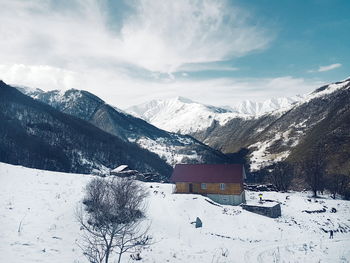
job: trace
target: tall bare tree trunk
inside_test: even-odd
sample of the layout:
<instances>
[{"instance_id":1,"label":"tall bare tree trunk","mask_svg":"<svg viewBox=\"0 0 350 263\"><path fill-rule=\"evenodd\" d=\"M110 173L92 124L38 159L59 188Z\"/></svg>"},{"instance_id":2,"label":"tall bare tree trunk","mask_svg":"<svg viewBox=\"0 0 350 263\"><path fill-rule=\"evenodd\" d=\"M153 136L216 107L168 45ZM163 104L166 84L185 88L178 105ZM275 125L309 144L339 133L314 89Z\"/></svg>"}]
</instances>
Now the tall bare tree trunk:
<instances>
[{"instance_id":1,"label":"tall bare tree trunk","mask_svg":"<svg viewBox=\"0 0 350 263\"><path fill-rule=\"evenodd\" d=\"M109 249L106 250L105 263L108 263L109 259L109 253L110 253Z\"/></svg>"},{"instance_id":2,"label":"tall bare tree trunk","mask_svg":"<svg viewBox=\"0 0 350 263\"><path fill-rule=\"evenodd\" d=\"M122 253L119 253L118 262L119 263L121 262L121 259Z\"/></svg>"}]
</instances>

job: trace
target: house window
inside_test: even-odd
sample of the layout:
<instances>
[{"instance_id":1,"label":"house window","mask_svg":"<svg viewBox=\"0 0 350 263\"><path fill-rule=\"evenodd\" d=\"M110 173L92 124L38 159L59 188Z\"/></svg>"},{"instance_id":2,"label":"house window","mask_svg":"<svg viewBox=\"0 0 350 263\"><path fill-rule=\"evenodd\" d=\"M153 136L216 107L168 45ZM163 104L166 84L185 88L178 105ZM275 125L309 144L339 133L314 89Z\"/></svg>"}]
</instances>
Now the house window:
<instances>
[{"instance_id":1,"label":"house window","mask_svg":"<svg viewBox=\"0 0 350 263\"><path fill-rule=\"evenodd\" d=\"M225 184L224 183L220 183L220 190L225 190Z\"/></svg>"},{"instance_id":2,"label":"house window","mask_svg":"<svg viewBox=\"0 0 350 263\"><path fill-rule=\"evenodd\" d=\"M201 183L201 189L207 189L207 187L206 183Z\"/></svg>"}]
</instances>

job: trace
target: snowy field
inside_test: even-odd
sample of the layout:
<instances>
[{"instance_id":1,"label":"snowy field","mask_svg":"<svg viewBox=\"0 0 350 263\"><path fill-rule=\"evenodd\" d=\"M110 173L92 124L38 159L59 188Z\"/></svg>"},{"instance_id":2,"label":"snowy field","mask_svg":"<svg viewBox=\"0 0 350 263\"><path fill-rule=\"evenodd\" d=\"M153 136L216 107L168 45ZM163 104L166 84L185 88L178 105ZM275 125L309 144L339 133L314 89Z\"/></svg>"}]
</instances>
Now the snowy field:
<instances>
[{"instance_id":1,"label":"snowy field","mask_svg":"<svg viewBox=\"0 0 350 263\"><path fill-rule=\"evenodd\" d=\"M307 193L287 193L263 192L263 198L280 201L282 205L282 218L272 219L245 211L239 207L214 205L207 202L205 196L172 194L172 184L144 183L149 190L147 217L151 225L150 233L153 237L153 244L141 252L142 262L194 262L207 263L230 262L350 262L350 201L331 200L326 196L317 200L309 198ZM66 262L79 263L87 262L76 243L80 238L80 230L74 216L74 210L83 196L84 186L93 177L86 175L68 174L31 169L0 163L0 262L53 262L62 263ZM248 203L256 201L258 192L246 192ZM202 221L204 227L196 229L192 223L198 215ZM334 239L329 239L329 229L335 230ZM134 262L129 256L125 255L122 262ZM308 213L303 211L325 210L321 213ZM336 209L337 213L331 213L332 208Z\"/></svg>"}]
</instances>

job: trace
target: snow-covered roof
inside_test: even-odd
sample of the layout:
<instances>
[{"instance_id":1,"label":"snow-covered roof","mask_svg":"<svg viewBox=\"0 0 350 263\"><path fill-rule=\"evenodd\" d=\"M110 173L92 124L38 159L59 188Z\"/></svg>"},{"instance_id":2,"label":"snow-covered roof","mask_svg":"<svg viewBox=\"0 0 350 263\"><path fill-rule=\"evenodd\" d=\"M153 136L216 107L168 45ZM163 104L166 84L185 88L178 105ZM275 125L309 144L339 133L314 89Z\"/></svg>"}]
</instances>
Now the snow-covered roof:
<instances>
[{"instance_id":1,"label":"snow-covered roof","mask_svg":"<svg viewBox=\"0 0 350 263\"><path fill-rule=\"evenodd\" d=\"M170 180L173 182L189 182L196 183L194 182L203 183L243 183L243 172L244 170L243 165L239 164L177 164L174 170Z\"/></svg>"},{"instance_id":2,"label":"snow-covered roof","mask_svg":"<svg viewBox=\"0 0 350 263\"><path fill-rule=\"evenodd\" d=\"M127 166L129 165L121 165L111 171L112 172L116 172L117 173L121 172L129 167Z\"/></svg>"},{"instance_id":3,"label":"snow-covered roof","mask_svg":"<svg viewBox=\"0 0 350 263\"><path fill-rule=\"evenodd\" d=\"M278 202L274 201L264 201L260 202L256 200L248 202L244 205L248 206L252 206L265 207L273 207L279 204Z\"/></svg>"}]
</instances>

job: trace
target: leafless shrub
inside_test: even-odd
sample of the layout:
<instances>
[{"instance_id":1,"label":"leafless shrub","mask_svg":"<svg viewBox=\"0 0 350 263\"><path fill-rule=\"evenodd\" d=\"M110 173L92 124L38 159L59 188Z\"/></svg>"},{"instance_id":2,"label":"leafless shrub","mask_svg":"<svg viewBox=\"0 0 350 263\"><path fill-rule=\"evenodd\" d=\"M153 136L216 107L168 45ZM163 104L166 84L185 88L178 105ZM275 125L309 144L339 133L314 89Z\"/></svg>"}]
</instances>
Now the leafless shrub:
<instances>
[{"instance_id":1,"label":"leafless shrub","mask_svg":"<svg viewBox=\"0 0 350 263\"><path fill-rule=\"evenodd\" d=\"M127 252L137 253L139 248L149 245L151 239L147 234L149 228L142 227L141 223L144 218L145 205L144 201L147 194L143 187L135 181L127 178L95 178L86 186L86 194L83 200L84 205L77 209L76 214L77 219L81 226L82 234L82 240L79 245L90 262L97 263L108 262L115 251L119 263L123 254Z\"/></svg>"}]
</instances>

